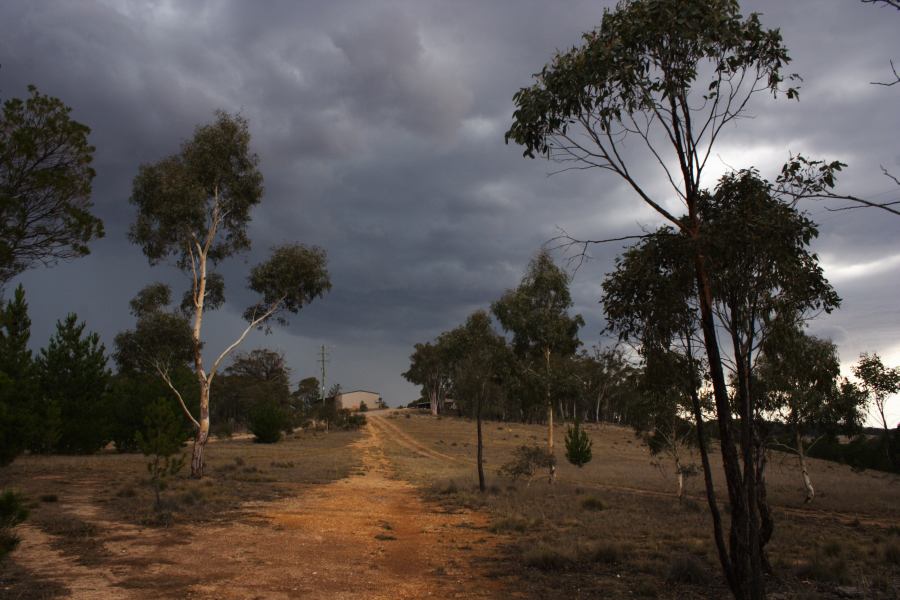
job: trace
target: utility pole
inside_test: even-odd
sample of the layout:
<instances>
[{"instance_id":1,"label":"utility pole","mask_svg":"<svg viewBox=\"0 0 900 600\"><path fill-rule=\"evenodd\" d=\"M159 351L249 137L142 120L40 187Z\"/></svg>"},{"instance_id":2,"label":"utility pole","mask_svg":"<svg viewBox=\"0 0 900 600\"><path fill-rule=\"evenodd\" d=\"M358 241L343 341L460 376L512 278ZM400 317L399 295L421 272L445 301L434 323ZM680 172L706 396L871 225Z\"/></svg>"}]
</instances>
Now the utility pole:
<instances>
[{"instance_id":1,"label":"utility pole","mask_svg":"<svg viewBox=\"0 0 900 600\"><path fill-rule=\"evenodd\" d=\"M324 343L321 347L319 360L321 368L321 398L323 402L325 401L326 387L325 388L326 368L326 364L329 362L325 344Z\"/></svg>"}]
</instances>

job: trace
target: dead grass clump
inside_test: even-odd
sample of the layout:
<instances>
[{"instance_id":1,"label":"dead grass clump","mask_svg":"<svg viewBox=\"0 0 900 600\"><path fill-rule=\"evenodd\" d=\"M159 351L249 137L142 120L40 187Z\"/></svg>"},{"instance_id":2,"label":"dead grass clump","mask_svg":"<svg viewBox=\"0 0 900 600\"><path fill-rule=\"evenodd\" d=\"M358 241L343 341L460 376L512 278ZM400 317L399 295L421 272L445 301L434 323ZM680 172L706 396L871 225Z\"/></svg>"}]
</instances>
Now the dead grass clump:
<instances>
[{"instance_id":1,"label":"dead grass clump","mask_svg":"<svg viewBox=\"0 0 900 600\"><path fill-rule=\"evenodd\" d=\"M566 551L562 551L544 544L539 545L526 551L522 557L523 564L528 567L540 570L546 572L557 572L564 571L574 566L575 562L574 557Z\"/></svg>"},{"instance_id":2,"label":"dead grass clump","mask_svg":"<svg viewBox=\"0 0 900 600\"><path fill-rule=\"evenodd\" d=\"M697 557L691 554L680 554L674 558L669 567L666 577L666 582L671 583L678 583L694 585L703 585L709 583L709 577L707 566Z\"/></svg>"},{"instance_id":3,"label":"dead grass clump","mask_svg":"<svg viewBox=\"0 0 900 600\"><path fill-rule=\"evenodd\" d=\"M493 521L489 527L489 531L493 533L505 533L512 532L523 533L539 524L540 522L517 515L512 516L504 517Z\"/></svg>"},{"instance_id":4,"label":"dead grass clump","mask_svg":"<svg viewBox=\"0 0 900 600\"><path fill-rule=\"evenodd\" d=\"M287 461L283 462L279 461L272 461L270 464L271 467L276 468L293 468L295 465L293 461Z\"/></svg>"},{"instance_id":5,"label":"dead grass clump","mask_svg":"<svg viewBox=\"0 0 900 600\"><path fill-rule=\"evenodd\" d=\"M581 502L581 506L584 510L595 511L601 511L607 508L605 503L601 499L591 496L584 498Z\"/></svg>"}]
</instances>

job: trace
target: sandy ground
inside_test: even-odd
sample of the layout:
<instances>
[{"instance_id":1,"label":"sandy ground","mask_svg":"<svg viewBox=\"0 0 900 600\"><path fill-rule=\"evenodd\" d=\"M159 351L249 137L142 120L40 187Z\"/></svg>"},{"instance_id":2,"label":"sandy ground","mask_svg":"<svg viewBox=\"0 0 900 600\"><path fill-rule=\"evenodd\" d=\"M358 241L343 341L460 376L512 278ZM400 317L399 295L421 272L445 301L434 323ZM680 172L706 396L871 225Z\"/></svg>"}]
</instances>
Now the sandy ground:
<instances>
[{"instance_id":1,"label":"sandy ground","mask_svg":"<svg viewBox=\"0 0 900 600\"><path fill-rule=\"evenodd\" d=\"M497 538L486 533L487 516L472 511L451 511L424 500L411 483L398 479L382 448L386 436L396 435L396 429L374 414L366 433L353 448L362 456L362 467L350 477L327 484L308 487L287 498L245 505L242 515L233 521L199 525L177 525L168 529L146 528L102 520L99 510L87 503L74 506L77 516L102 528L95 558L87 564L74 555L52 548L50 536L33 526L25 525L18 530L23 540L15 555L16 563L47 584L63 586L71 598L266 598L352 599L361 598L492 598L518 595L502 589L502 584L488 575Z\"/></svg>"}]
</instances>

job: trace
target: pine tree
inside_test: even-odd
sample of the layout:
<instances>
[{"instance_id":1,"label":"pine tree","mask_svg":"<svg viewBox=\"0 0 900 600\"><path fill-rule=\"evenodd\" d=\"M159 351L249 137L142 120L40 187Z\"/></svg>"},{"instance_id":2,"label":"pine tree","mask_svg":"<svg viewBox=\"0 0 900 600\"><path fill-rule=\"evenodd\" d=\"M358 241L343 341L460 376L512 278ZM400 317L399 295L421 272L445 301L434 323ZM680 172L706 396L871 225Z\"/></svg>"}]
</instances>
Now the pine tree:
<instances>
[{"instance_id":1,"label":"pine tree","mask_svg":"<svg viewBox=\"0 0 900 600\"><path fill-rule=\"evenodd\" d=\"M19 285L15 291L14 296L0 312L0 465L8 464L26 446L28 433L32 428L29 418L30 408L36 396L36 386L34 364L31 352L27 347L30 336L30 320L23 286Z\"/></svg>"},{"instance_id":2,"label":"pine tree","mask_svg":"<svg viewBox=\"0 0 900 600\"><path fill-rule=\"evenodd\" d=\"M592 442L585 430L580 427L580 423L576 420L574 426L569 426L565 440L566 452L566 457L570 463L580 468L592 460Z\"/></svg>"},{"instance_id":3,"label":"pine tree","mask_svg":"<svg viewBox=\"0 0 900 600\"><path fill-rule=\"evenodd\" d=\"M70 313L65 320L57 322L57 330L46 349L42 349L37 360L37 366L42 402L37 446L38 450L68 453L92 453L103 447L108 441L108 391L111 375L107 367L107 358L104 346L96 333L85 333L85 322L78 323L77 315Z\"/></svg>"}]
</instances>

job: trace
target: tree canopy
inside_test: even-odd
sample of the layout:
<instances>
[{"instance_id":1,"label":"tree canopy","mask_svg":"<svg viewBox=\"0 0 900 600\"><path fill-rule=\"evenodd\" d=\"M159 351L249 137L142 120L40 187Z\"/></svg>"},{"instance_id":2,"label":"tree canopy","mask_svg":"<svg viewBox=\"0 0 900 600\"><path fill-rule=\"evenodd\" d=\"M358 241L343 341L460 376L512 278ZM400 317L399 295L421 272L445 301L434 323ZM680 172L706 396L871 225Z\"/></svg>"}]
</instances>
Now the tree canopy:
<instances>
[{"instance_id":1,"label":"tree canopy","mask_svg":"<svg viewBox=\"0 0 900 600\"><path fill-rule=\"evenodd\" d=\"M91 165L95 149L87 140L91 129L70 117L71 108L56 98L42 94L33 86L28 86L29 97L24 100L15 98L4 101L0 118L0 286L35 264L45 264L88 255L90 242L104 235L103 222L91 213L92 203L90 199L95 172Z\"/></svg>"}]
</instances>

